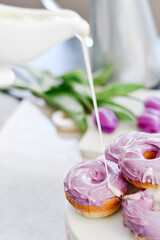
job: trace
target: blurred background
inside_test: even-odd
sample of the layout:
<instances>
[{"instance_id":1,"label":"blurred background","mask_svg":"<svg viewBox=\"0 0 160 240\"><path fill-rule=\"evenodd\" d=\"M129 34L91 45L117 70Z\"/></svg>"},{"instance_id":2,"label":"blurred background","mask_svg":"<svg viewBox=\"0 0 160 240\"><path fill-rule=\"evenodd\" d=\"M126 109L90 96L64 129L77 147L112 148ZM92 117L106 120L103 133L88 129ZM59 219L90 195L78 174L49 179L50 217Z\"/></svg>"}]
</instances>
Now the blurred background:
<instances>
[{"instance_id":1,"label":"blurred background","mask_svg":"<svg viewBox=\"0 0 160 240\"><path fill-rule=\"evenodd\" d=\"M42 240L65 240L64 217L65 219L64 209L65 199L62 182L70 168L78 162L82 160L82 156L88 159L101 154L101 147L97 130L91 117L87 118L88 108L85 115L88 121L88 128L83 136L81 132L69 133L58 132L52 122L55 108L54 101L50 107L42 99L38 99L29 92L18 89L9 89L9 91L0 92L0 199L0 210L1 214L0 223L0 240ZM93 44L90 48L92 65L102 68L107 75L105 81L114 81L143 84L150 88L160 88L159 82L160 78L160 16L159 12L160 6L160 0L149 0L153 16L142 3L149 3L144 0L82 0L78 1L72 0L57 0L58 4L63 8L71 9L77 12L84 18L91 23L92 34ZM57 85L53 86L54 72L62 80L66 72L72 71L72 75L67 76L77 76L75 69L85 69L80 43L75 37L55 46L43 55L27 63L28 68L22 68L14 65L14 71L17 77L17 82L27 83L26 85L35 87L36 82L40 93L43 86L50 88L49 84L52 80L52 90ZM121 89L118 84L117 97L114 98L113 89L111 88L109 97L103 97L99 100L104 100L105 106L114 111L115 103L117 112L124 122L120 123L115 133L110 135L104 134L104 143L108 142L117 136L128 131L137 130L135 119L144 109L143 101L152 96L159 96L159 90L152 90L146 89L126 99L121 92ZM44 8L40 0L0 0L0 4L31 8ZM97 90L104 89L103 74L100 74ZM62 100L63 109L71 109L67 101L63 101L63 95L60 88L59 92ZM155 126L159 126L159 110L157 116L150 113L155 120ZM74 117L80 118L76 107L73 107ZM85 97L75 87L76 96ZM109 10L104 9L102 3L108 2ZM37 77L32 78L27 69ZM92 10L92 21L90 21L90 10ZM42 39L38 38L37 42L43 43ZM87 95L87 100L82 102L91 102ZM155 28L153 18L154 18L158 33ZM7 38L12 45L12 38ZM54 94L49 94L53 101ZM82 84L83 89L89 86ZM60 86L63 81L57 81ZM32 67L38 71L31 71ZM61 116L66 120L66 115ZM146 122L142 125L148 126ZM60 33L59 28L56 34ZM17 60L17 50L15 56ZM31 34L26 36L30 38ZM109 98L109 104L106 103ZM5 53L7 48L4 48Z\"/></svg>"},{"instance_id":2,"label":"blurred background","mask_svg":"<svg viewBox=\"0 0 160 240\"><path fill-rule=\"evenodd\" d=\"M99 1L93 0L92 1L86 0L79 1L69 0L56 0L57 4L63 8L71 9L77 12L91 24L91 41L88 45L92 46L90 53L92 69L93 72L100 69L113 64L115 67L115 73L111 81L141 83L150 88L155 88L159 85L160 65L160 42L158 37L160 34L160 14L159 16L160 1L156 0L151 0L131 1L129 2L122 0L118 2L106 0ZM35 8L44 8L44 6L51 10L53 6L51 6L52 0L20 0L0 0L0 3L16 6Z\"/></svg>"},{"instance_id":3,"label":"blurred background","mask_svg":"<svg viewBox=\"0 0 160 240\"><path fill-rule=\"evenodd\" d=\"M57 3L63 7L64 8L68 8L76 11L84 18L89 21L89 5L90 1L88 0L74 1L76 0L57 0ZM0 0L0 3L12 5L17 5L23 7L44 8L43 7L41 3L40 0L18 0ZM153 14L159 34L160 34L160 16L159 12L160 6L160 1L158 0L149 0L153 13Z\"/></svg>"}]
</instances>

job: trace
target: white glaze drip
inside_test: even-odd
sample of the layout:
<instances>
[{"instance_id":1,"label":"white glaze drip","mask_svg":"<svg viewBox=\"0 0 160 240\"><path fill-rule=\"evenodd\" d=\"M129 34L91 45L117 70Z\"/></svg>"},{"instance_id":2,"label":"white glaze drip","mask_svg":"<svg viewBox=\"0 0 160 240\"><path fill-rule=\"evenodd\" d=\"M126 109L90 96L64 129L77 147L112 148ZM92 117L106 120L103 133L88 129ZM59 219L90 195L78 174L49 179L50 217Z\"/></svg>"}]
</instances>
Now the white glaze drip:
<instances>
[{"instance_id":1,"label":"white glaze drip","mask_svg":"<svg viewBox=\"0 0 160 240\"><path fill-rule=\"evenodd\" d=\"M92 99L94 107L96 117L97 121L98 130L99 132L101 146L102 152L103 154L105 150L103 139L102 136L102 131L100 121L98 110L97 102L95 92L93 80L91 69L89 57L89 54L88 49L86 45L85 39L81 39L80 38L82 47L85 63L86 69L89 83L91 91Z\"/></svg>"},{"instance_id":2,"label":"white glaze drip","mask_svg":"<svg viewBox=\"0 0 160 240\"><path fill-rule=\"evenodd\" d=\"M154 210L156 211L160 211L160 187L156 188L158 189L148 189L144 191L149 195L152 195L154 202Z\"/></svg>"},{"instance_id":3,"label":"white glaze drip","mask_svg":"<svg viewBox=\"0 0 160 240\"><path fill-rule=\"evenodd\" d=\"M108 182L108 187L115 196L119 197L124 195L123 192L122 192L118 189L109 183Z\"/></svg>"},{"instance_id":4,"label":"white glaze drip","mask_svg":"<svg viewBox=\"0 0 160 240\"><path fill-rule=\"evenodd\" d=\"M138 192L138 193L131 194L129 195L125 195L124 198L126 200L139 200L141 196L142 192Z\"/></svg>"},{"instance_id":5,"label":"white glaze drip","mask_svg":"<svg viewBox=\"0 0 160 240\"><path fill-rule=\"evenodd\" d=\"M148 182L152 182L153 186L155 183L153 176L153 170L150 166L149 168L147 168L143 175L143 177L142 182L145 183L146 181L146 179L148 176L151 177L152 180L151 181L149 180Z\"/></svg>"},{"instance_id":6,"label":"white glaze drip","mask_svg":"<svg viewBox=\"0 0 160 240\"><path fill-rule=\"evenodd\" d=\"M89 56L88 48L87 48L85 39L84 39L79 36L77 37L80 39L83 52L86 69L89 83L91 91L92 99L94 107L96 117L100 140L102 152L104 155L105 149L104 144L102 136L102 132L99 115L98 110L97 102L96 97L93 80L90 63ZM119 197L123 195L123 193L113 186L111 186L109 179L108 169L107 165L107 161L105 159L105 166L108 183L108 187L115 196Z\"/></svg>"},{"instance_id":7,"label":"white glaze drip","mask_svg":"<svg viewBox=\"0 0 160 240\"><path fill-rule=\"evenodd\" d=\"M147 195L151 195L153 197L154 205L153 207L155 211L160 211L160 187L156 188L158 189L153 189L151 188L147 189L144 191L133 194L127 195L124 196L124 200L139 200L141 196L141 194L146 193Z\"/></svg>"}]
</instances>

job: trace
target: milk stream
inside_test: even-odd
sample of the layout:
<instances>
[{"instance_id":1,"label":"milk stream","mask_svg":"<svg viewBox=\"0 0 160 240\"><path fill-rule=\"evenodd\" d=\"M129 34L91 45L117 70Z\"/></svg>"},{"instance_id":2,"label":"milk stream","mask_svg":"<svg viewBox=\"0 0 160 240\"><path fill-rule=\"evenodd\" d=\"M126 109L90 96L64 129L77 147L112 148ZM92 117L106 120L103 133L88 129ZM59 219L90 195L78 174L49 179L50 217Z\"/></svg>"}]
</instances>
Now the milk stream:
<instances>
[{"instance_id":1,"label":"milk stream","mask_svg":"<svg viewBox=\"0 0 160 240\"><path fill-rule=\"evenodd\" d=\"M82 40L81 42L84 58L87 74L90 87L91 91L92 98L95 112L99 134L101 146L102 153L104 154L105 149L103 140L102 136L102 132L99 116L97 103L96 98L94 86L92 74L91 69L89 56L88 47L87 48L85 40Z\"/></svg>"},{"instance_id":2,"label":"milk stream","mask_svg":"<svg viewBox=\"0 0 160 240\"><path fill-rule=\"evenodd\" d=\"M91 91L92 98L95 112L99 134L101 146L102 153L104 156L105 149L103 140L102 135L102 131L100 121L98 110L97 102L96 97L94 86L92 74L90 62L88 48L86 44L85 38L84 40L83 38L79 40L81 40L81 44L84 57L84 58L86 69L87 74L90 87ZM108 169L107 165L107 161L104 161L105 163L106 172L107 176L108 183L108 187L110 186L109 179Z\"/></svg>"},{"instance_id":3,"label":"milk stream","mask_svg":"<svg viewBox=\"0 0 160 240\"><path fill-rule=\"evenodd\" d=\"M82 38L78 36L78 37L81 42L82 50L83 52L86 69L87 74L89 83L90 86L93 103L94 108L97 122L98 129L100 140L102 153L104 157L104 155L105 149L103 140L102 136L102 132L99 115L95 91L92 74L90 62L88 48L86 44L85 38ZM113 186L110 183L108 169L107 162L105 159L105 166L108 183L108 187L112 193L116 196L120 197L123 193Z\"/></svg>"}]
</instances>

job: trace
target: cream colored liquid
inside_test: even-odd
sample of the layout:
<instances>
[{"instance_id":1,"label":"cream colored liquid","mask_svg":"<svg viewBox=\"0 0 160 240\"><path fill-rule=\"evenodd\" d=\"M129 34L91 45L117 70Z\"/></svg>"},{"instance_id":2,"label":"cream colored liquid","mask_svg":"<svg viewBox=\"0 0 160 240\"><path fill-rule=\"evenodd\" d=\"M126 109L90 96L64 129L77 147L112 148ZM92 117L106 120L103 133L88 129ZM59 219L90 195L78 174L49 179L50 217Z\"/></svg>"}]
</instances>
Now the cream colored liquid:
<instances>
[{"instance_id":1,"label":"cream colored liquid","mask_svg":"<svg viewBox=\"0 0 160 240\"><path fill-rule=\"evenodd\" d=\"M104 153L105 151L104 142L102 136L102 132L99 115L98 110L97 102L96 97L94 85L92 74L90 61L89 56L88 48L86 44L85 38L77 37L80 39L85 63L87 75L91 91L91 92L93 103L94 108L97 121L98 131L99 131L99 135L101 146L102 152L104 159L105 159ZM124 194L121 191L110 184L109 175L108 170L107 161L105 160L105 166L108 183L108 187L114 195L119 197Z\"/></svg>"},{"instance_id":2,"label":"cream colored liquid","mask_svg":"<svg viewBox=\"0 0 160 240\"><path fill-rule=\"evenodd\" d=\"M105 151L104 142L102 136L102 131L100 121L98 110L97 102L96 97L94 86L92 74L90 62L88 48L86 44L85 39L79 39L81 40L81 44L84 57L84 58L86 69L87 74L90 87L91 91L92 98L95 112L99 134L99 135L101 146L103 157ZM106 173L108 182L108 187L114 195L118 196L119 197L124 194L116 188L110 184L109 177L107 162L105 159L104 163L105 162Z\"/></svg>"},{"instance_id":3,"label":"cream colored liquid","mask_svg":"<svg viewBox=\"0 0 160 240\"><path fill-rule=\"evenodd\" d=\"M87 74L90 87L93 103L96 117L97 121L97 123L99 134L101 146L102 154L104 154L105 149L103 140L102 136L102 132L99 116L97 104L95 92L93 80L91 69L90 61L89 57L88 46L87 48L85 40L82 39L81 43L83 52L84 58Z\"/></svg>"}]
</instances>

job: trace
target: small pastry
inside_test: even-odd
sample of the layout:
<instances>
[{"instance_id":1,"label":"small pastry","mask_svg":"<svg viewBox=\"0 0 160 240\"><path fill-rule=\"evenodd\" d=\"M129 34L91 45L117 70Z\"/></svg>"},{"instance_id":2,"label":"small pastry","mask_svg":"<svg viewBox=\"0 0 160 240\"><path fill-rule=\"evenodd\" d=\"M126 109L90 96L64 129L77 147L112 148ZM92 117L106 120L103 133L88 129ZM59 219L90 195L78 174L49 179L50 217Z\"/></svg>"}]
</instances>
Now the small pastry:
<instances>
[{"instance_id":1,"label":"small pastry","mask_svg":"<svg viewBox=\"0 0 160 240\"><path fill-rule=\"evenodd\" d=\"M121 135L112 141L110 142L105 151L105 158L108 160L110 160L114 162L118 163L119 159L120 156L123 151L123 150L127 145L128 143L129 145L130 140L132 140L136 137L144 134L145 133L141 133L134 131L130 132L129 132L125 134Z\"/></svg>"},{"instance_id":2,"label":"small pastry","mask_svg":"<svg viewBox=\"0 0 160 240\"><path fill-rule=\"evenodd\" d=\"M106 165L104 159L95 159L97 160L92 160L80 163L73 167L68 174L64 182L64 188L65 194L67 199L71 204L77 211L79 213L89 218L98 218L107 216L113 213L120 207L121 203L122 197L127 191L127 186L126 182L123 178L117 164L107 160L107 167L109 175L109 184L108 181L106 171Z\"/></svg>"},{"instance_id":3,"label":"small pastry","mask_svg":"<svg viewBox=\"0 0 160 240\"><path fill-rule=\"evenodd\" d=\"M160 134L152 134L146 133L142 135L144 136L138 136L133 138L130 142L123 150L119 158L119 166L125 179L137 187L146 189L147 188L157 188L160 183Z\"/></svg>"},{"instance_id":4,"label":"small pastry","mask_svg":"<svg viewBox=\"0 0 160 240\"><path fill-rule=\"evenodd\" d=\"M135 193L136 194L127 195L124 197L125 199L123 206L123 214L124 220L123 222L124 226L128 228L135 236L136 237L141 240L160 240L160 190L159 188L157 189L149 189Z\"/></svg>"}]
</instances>

